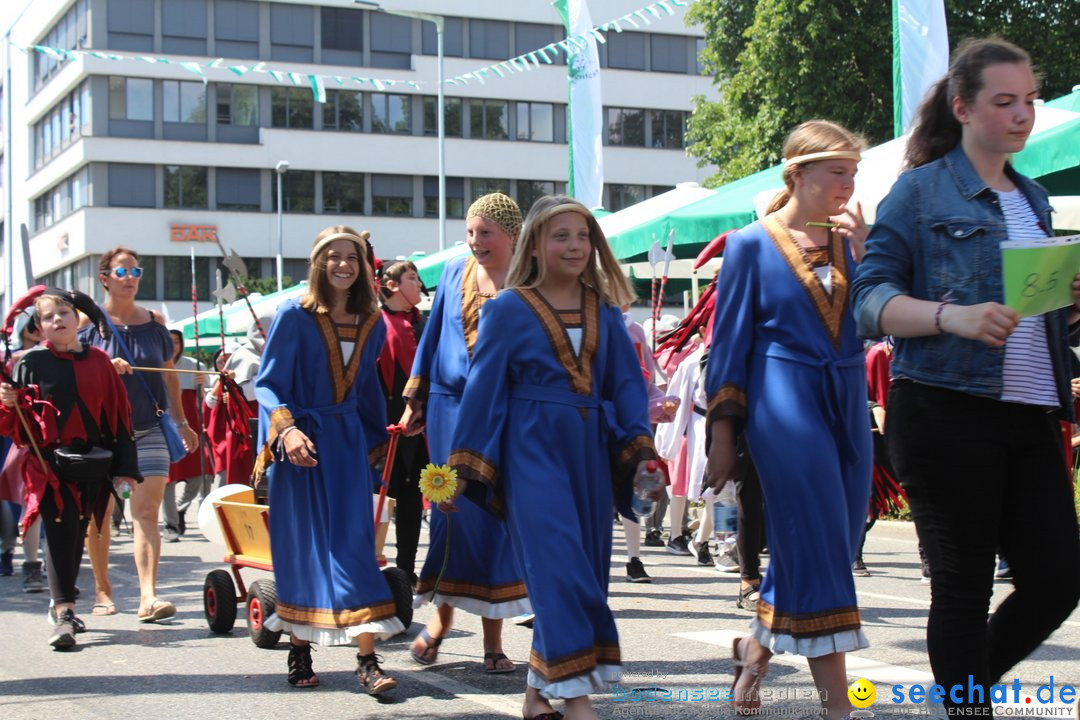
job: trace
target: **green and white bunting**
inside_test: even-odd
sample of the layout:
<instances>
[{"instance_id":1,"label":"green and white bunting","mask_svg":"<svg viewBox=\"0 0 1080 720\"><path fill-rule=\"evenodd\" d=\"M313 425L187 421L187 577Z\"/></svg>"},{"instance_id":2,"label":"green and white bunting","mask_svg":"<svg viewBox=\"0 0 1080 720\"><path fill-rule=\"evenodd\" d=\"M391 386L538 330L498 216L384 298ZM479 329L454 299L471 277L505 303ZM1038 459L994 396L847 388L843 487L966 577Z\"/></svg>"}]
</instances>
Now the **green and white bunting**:
<instances>
[{"instance_id":1,"label":"green and white bunting","mask_svg":"<svg viewBox=\"0 0 1080 720\"><path fill-rule=\"evenodd\" d=\"M242 64L226 65L223 57L207 61L180 60L144 55L128 55L81 49L61 49L40 45L19 48L24 53L38 52L61 62L76 60L80 56L90 56L101 60L118 61L136 60L156 64L175 65L197 76L205 85L210 79L206 71L224 71L242 77L250 73L269 75L277 84L289 80L293 85L310 87L316 102L326 102L325 84L330 80L340 87L350 83L380 92L405 90L418 91L424 86L435 85L438 81L419 81L355 76L347 77L309 73L279 68L269 69L263 61L251 67ZM677 14L679 8L689 8L688 0L658 0L653 3L601 24L571 35L565 39L527 52L512 58L444 79L442 83L452 85L468 85L472 80L485 85L487 80L503 79L518 74L529 72L534 68L552 64L562 51L569 64L574 56L595 42L604 43L606 32L623 32L625 26L636 29Z\"/></svg>"}]
</instances>

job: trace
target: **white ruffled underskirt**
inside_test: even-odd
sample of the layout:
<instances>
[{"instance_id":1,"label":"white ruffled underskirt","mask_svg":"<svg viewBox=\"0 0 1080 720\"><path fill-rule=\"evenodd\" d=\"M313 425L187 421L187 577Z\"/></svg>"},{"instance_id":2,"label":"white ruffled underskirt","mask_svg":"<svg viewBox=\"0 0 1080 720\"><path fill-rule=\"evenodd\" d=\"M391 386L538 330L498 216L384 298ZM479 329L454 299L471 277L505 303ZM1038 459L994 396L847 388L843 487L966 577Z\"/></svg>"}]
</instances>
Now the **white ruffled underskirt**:
<instances>
[{"instance_id":1,"label":"white ruffled underskirt","mask_svg":"<svg viewBox=\"0 0 1080 720\"><path fill-rule=\"evenodd\" d=\"M405 629L401 621L396 617L342 628L330 629L290 623L283 620L275 613L265 619L264 626L271 631L286 633L293 637L322 646L337 646L353 644L358 635L369 633L374 634L377 640L384 640L404 631Z\"/></svg>"},{"instance_id":2,"label":"white ruffled underskirt","mask_svg":"<svg viewBox=\"0 0 1080 720\"><path fill-rule=\"evenodd\" d=\"M493 603L468 597L439 594L433 598L431 592L413 596L413 607L417 609L430 602L437 606L448 605L474 615L489 619L506 619L533 612L529 598L523 598L507 602Z\"/></svg>"},{"instance_id":3,"label":"white ruffled underskirt","mask_svg":"<svg viewBox=\"0 0 1080 720\"><path fill-rule=\"evenodd\" d=\"M761 644L775 654L789 653L809 658L821 657L839 652L851 652L869 647L869 643L861 628L857 630L847 630L811 638L795 638L787 634L775 634L765 627L755 617L750 626L752 635Z\"/></svg>"},{"instance_id":4,"label":"white ruffled underskirt","mask_svg":"<svg viewBox=\"0 0 1080 720\"><path fill-rule=\"evenodd\" d=\"M530 669L527 675L527 686L537 689L545 699L569 699L583 696L609 692L612 684L618 682L622 676L622 668L618 665L599 664L589 673L553 683L547 683Z\"/></svg>"}]
</instances>

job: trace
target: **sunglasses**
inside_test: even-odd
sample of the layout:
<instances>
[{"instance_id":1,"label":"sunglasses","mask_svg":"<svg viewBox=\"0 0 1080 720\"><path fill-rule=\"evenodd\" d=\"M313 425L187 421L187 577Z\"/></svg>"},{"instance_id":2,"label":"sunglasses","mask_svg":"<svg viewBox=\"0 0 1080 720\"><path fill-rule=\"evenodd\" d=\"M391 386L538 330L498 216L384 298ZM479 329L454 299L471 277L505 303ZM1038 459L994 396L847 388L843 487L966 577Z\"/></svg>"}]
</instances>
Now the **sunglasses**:
<instances>
[{"instance_id":1,"label":"sunglasses","mask_svg":"<svg viewBox=\"0 0 1080 720\"><path fill-rule=\"evenodd\" d=\"M117 267L113 269L113 274L118 278L126 278L130 272L131 277L137 279L141 277L143 273L143 269L139 267L128 268L124 267Z\"/></svg>"}]
</instances>

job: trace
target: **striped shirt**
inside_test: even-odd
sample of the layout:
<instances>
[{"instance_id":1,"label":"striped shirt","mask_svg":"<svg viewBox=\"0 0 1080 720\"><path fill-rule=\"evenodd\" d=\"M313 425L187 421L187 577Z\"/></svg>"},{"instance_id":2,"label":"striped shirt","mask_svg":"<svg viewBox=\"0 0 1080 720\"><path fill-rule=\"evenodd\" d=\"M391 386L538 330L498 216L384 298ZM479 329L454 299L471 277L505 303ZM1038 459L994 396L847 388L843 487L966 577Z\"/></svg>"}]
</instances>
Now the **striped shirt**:
<instances>
[{"instance_id":1,"label":"striped shirt","mask_svg":"<svg viewBox=\"0 0 1080 720\"><path fill-rule=\"evenodd\" d=\"M1039 315L1022 319L1016 329L1006 341L1003 377L1002 401L1053 407L1060 406L1052 363L1047 341L1045 317ZM1007 192L995 191L999 198L1010 241L1028 240L1046 237L1046 232L1041 228L1038 220L1026 198L1018 188Z\"/></svg>"}]
</instances>

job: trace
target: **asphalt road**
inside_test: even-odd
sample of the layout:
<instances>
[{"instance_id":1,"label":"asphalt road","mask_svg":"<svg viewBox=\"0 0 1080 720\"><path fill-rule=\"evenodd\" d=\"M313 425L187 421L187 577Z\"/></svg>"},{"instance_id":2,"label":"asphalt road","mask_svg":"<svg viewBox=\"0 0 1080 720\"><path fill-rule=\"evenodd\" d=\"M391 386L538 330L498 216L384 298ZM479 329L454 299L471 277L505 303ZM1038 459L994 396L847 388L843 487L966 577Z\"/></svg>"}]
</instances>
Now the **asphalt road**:
<instances>
[{"instance_id":1,"label":"asphalt road","mask_svg":"<svg viewBox=\"0 0 1080 720\"><path fill-rule=\"evenodd\" d=\"M355 653L349 648L318 648L313 659L322 687L301 691L286 684L286 640L271 650L259 649L249 640L243 618L230 635L215 636L204 621L201 592L205 575L221 565L221 550L207 542L195 529L178 544L165 544L159 594L177 604L179 614L170 622L146 626L136 623L137 590L130 535L114 539L111 571L120 613L109 617L90 617L86 601L82 616L90 628L72 652L55 652L47 645L46 594L23 594L18 577L0 578L0 718L53 720L137 718L194 719L243 718L467 718L474 720L520 717L525 667L510 675L483 675L479 619L461 613L434 666L426 669L411 662L407 648L432 611L422 607L408 633L379 645L385 668L400 681L390 700L381 702L362 693L353 674ZM594 698L601 718L690 718L735 717L729 705L719 699L732 680L731 639L745 632L751 614L735 608L738 579L657 548L643 548L643 559L655 582L646 586L625 581L623 531L616 527L610 598L620 631L625 674L618 693ZM873 682L879 698L869 709L879 717L924 713L923 706L890 704L891 685L931 682L924 638L930 588L920 583L914 529L907 523L879 523L870 534L864 558L874 575L856 579L864 627L872 647L849 656L849 676ZM1071 718L1076 707L1040 705L1034 694L1053 677L1056 701L1062 685L1080 685L1080 612L1076 612L1052 638L1011 673L1023 689L1019 704L1000 708L998 714L1021 712ZM764 685L773 695L765 711L773 717L813 718L817 707L805 659L777 655ZM523 666L528 657L530 630L508 624L504 632L506 654ZM653 700L648 689L671 690L674 701ZM88 560L79 583L88 594L92 584ZM1011 590L1007 582L998 582L994 605Z\"/></svg>"}]
</instances>

